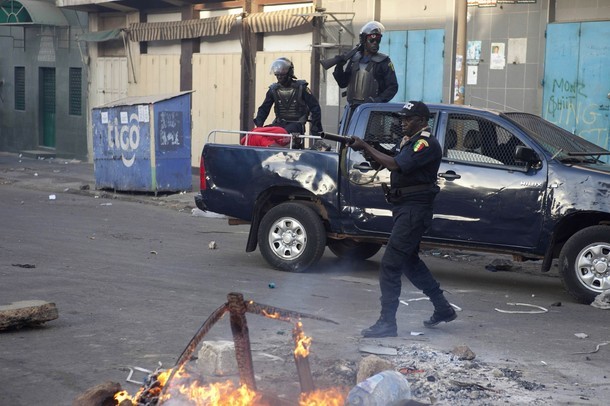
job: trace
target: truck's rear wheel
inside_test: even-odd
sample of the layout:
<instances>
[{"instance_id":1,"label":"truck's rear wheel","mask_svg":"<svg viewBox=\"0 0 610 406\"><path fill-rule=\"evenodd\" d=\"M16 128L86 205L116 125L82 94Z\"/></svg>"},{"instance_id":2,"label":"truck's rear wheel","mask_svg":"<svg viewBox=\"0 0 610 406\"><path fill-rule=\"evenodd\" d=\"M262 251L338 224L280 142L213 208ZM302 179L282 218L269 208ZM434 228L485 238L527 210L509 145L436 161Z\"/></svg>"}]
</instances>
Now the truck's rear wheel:
<instances>
[{"instance_id":1,"label":"truck's rear wheel","mask_svg":"<svg viewBox=\"0 0 610 406\"><path fill-rule=\"evenodd\" d=\"M381 248L383 244L366 242L358 242L351 239L346 239L336 240L332 239L328 241L328 245L331 251L339 258L353 260L365 260L375 255Z\"/></svg>"},{"instance_id":2,"label":"truck's rear wheel","mask_svg":"<svg viewBox=\"0 0 610 406\"><path fill-rule=\"evenodd\" d=\"M559 258L559 270L563 284L567 291L581 303L590 304L596 296L605 290L610 288L610 226L592 226L575 233L562 248Z\"/></svg>"},{"instance_id":3,"label":"truck's rear wheel","mask_svg":"<svg viewBox=\"0 0 610 406\"><path fill-rule=\"evenodd\" d=\"M284 203L275 207L265 214L260 224L258 237L261 253L268 263L279 270L291 272L302 272L317 263L324 252L326 244L326 232L320 218L316 212L306 205L295 203Z\"/></svg>"}]
</instances>

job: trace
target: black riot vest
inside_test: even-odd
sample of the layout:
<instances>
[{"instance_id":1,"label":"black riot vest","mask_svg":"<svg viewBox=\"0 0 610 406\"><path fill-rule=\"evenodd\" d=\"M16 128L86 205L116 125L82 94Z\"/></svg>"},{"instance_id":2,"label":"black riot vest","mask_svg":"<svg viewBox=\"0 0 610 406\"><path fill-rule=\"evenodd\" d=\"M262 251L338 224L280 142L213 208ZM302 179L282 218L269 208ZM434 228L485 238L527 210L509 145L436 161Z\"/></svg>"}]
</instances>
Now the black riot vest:
<instances>
[{"instance_id":1,"label":"black riot vest","mask_svg":"<svg viewBox=\"0 0 610 406\"><path fill-rule=\"evenodd\" d=\"M288 87L282 87L279 83L275 83L270 86L274 99L274 109L277 120L288 122L297 122L306 123L309 112L308 108L303 99L303 92L308 83L303 80L294 81L294 82Z\"/></svg>"},{"instance_id":2,"label":"black riot vest","mask_svg":"<svg viewBox=\"0 0 610 406\"><path fill-rule=\"evenodd\" d=\"M374 54L363 70L360 61L363 55L359 52L352 58L350 82L347 89L347 100L350 105L355 105L364 103L368 98L377 96L379 85L374 76L374 67L376 63L381 62L387 58L387 55L380 53Z\"/></svg>"}]
</instances>

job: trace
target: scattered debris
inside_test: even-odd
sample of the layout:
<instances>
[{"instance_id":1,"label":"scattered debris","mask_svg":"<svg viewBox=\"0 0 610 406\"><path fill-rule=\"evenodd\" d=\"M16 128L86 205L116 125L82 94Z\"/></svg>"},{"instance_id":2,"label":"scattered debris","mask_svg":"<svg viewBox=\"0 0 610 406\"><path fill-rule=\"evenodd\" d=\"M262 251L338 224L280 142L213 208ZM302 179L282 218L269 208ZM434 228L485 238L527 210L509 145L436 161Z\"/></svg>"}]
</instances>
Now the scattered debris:
<instances>
[{"instance_id":1,"label":"scattered debris","mask_svg":"<svg viewBox=\"0 0 610 406\"><path fill-rule=\"evenodd\" d=\"M513 265L512 261L504 259L494 259L491 263L485 266L485 269L492 272L505 271L511 271L513 267Z\"/></svg>"},{"instance_id":2,"label":"scattered debris","mask_svg":"<svg viewBox=\"0 0 610 406\"><path fill-rule=\"evenodd\" d=\"M362 382L371 377L382 371L394 368L392 362L376 355L370 355L363 358L360 362L356 376L356 383Z\"/></svg>"},{"instance_id":3,"label":"scattered debris","mask_svg":"<svg viewBox=\"0 0 610 406\"><path fill-rule=\"evenodd\" d=\"M209 249L213 250L217 249L217 243L215 241L211 241L208 246L209 248Z\"/></svg>"},{"instance_id":4,"label":"scattered debris","mask_svg":"<svg viewBox=\"0 0 610 406\"><path fill-rule=\"evenodd\" d=\"M49 200L56 200L56 196L55 194L51 194L50 196L49 194Z\"/></svg>"},{"instance_id":5,"label":"scattered debris","mask_svg":"<svg viewBox=\"0 0 610 406\"><path fill-rule=\"evenodd\" d=\"M112 206L112 203L101 203L100 206Z\"/></svg>"},{"instance_id":6,"label":"scattered debris","mask_svg":"<svg viewBox=\"0 0 610 406\"><path fill-rule=\"evenodd\" d=\"M274 282L270 282L268 285L268 286L270 289L274 289L276 286Z\"/></svg>"},{"instance_id":7,"label":"scattered debris","mask_svg":"<svg viewBox=\"0 0 610 406\"><path fill-rule=\"evenodd\" d=\"M159 253L157 251L153 250L152 251L151 249L150 254L156 255Z\"/></svg>"},{"instance_id":8,"label":"scattered debris","mask_svg":"<svg viewBox=\"0 0 610 406\"><path fill-rule=\"evenodd\" d=\"M114 394L122 390L121 386L119 383L108 381L91 388L79 396L73 401L72 406L81 406L104 405L112 405L117 403L114 399Z\"/></svg>"},{"instance_id":9,"label":"scattered debris","mask_svg":"<svg viewBox=\"0 0 610 406\"><path fill-rule=\"evenodd\" d=\"M36 268L36 265L30 264L10 264L14 267L17 267L29 269Z\"/></svg>"},{"instance_id":10,"label":"scattered debris","mask_svg":"<svg viewBox=\"0 0 610 406\"><path fill-rule=\"evenodd\" d=\"M457 356L458 360L474 360L476 357L475 353L467 346L465 345L460 345L462 346L457 346L450 352L454 355Z\"/></svg>"},{"instance_id":11,"label":"scattered debris","mask_svg":"<svg viewBox=\"0 0 610 406\"><path fill-rule=\"evenodd\" d=\"M510 302L506 305L513 306L520 306L531 307L539 310L506 310L495 308L495 310L502 313L519 314L534 314L545 313L549 310L541 306L531 304L523 303L510 303Z\"/></svg>"},{"instance_id":12,"label":"scattered debris","mask_svg":"<svg viewBox=\"0 0 610 406\"><path fill-rule=\"evenodd\" d=\"M216 212L203 211L198 208L193 208L191 211L191 215L195 217L217 218L226 218L226 216L221 214L215 213Z\"/></svg>"},{"instance_id":13,"label":"scattered debris","mask_svg":"<svg viewBox=\"0 0 610 406\"><path fill-rule=\"evenodd\" d=\"M142 385L148 375L152 373L153 371L139 367L126 367L129 369L129 373L126 379L127 382L129 382L137 384ZM133 379L133 376L136 371L142 372L146 374L142 379L138 380Z\"/></svg>"},{"instance_id":14,"label":"scattered debris","mask_svg":"<svg viewBox=\"0 0 610 406\"><path fill-rule=\"evenodd\" d=\"M56 304L38 300L31 300L29 301L23 301L15 302L9 305L4 306L0 306L0 330L17 329L28 326L37 326L41 324L58 318L58 312Z\"/></svg>"},{"instance_id":15,"label":"scattered debris","mask_svg":"<svg viewBox=\"0 0 610 406\"><path fill-rule=\"evenodd\" d=\"M575 333L574 335L578 338L583 339L588 338L588 335L585 333Z\"/></svg>"},{"instance_id":16,"label":"scattered debris","mask_svg":"<svg viewBox=\"0 0 610 406\"><path fill-rule=\"evenodd\" d=\"M599 351L601 346L603 346L609 344L610 342L602 342L596 346L595 350L590 351L586 352L579 352L573 353L574 355L581 354L590 354L595 353Z\"/></svg>"},{"instance_id":17,"label":"scattered debris","mask_svg":"<svg viewBox=\"0 0 610 406\"><path fill-rule=\"evenodd\" d=\"M371 345L366 344L364 345L359 346L359 351L362 352L373 354L382 355L397 355L398 351L394 348L387 347L383 346Z\"/></svg>"},{"instance_id":18,"label":"scattered debris","mask_svg":"<svg viewBox=\"0 0 610 406\"><path fill-rule=\"evenodd\" d=\"M594 301L591 304L591 306L601 309L610 309L610 289L607 289L595 297Z\"/></svg>"}]
</instances>

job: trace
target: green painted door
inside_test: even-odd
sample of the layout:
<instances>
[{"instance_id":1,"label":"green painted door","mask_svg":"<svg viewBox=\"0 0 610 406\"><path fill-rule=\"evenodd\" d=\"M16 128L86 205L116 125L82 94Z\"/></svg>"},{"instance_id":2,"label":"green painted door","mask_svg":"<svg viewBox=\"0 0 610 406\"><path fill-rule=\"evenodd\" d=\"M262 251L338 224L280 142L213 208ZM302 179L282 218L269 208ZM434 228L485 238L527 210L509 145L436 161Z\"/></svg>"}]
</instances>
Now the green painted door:
<instances>
[{"instance_id":1,"label":"green painted door","mask_svg":"<svg viewBox=\"0 0 610 406\"><path fill-rule=\"evenodd\" d=\"M55 91L56 89L55 68L41 68L41 73L40 77L41 83L40 89L42 121L41 123L42 131L42 146L47 147L54 148L56 144L55 134L56 122L56 102Z\"/></svg>"}]
</instances>

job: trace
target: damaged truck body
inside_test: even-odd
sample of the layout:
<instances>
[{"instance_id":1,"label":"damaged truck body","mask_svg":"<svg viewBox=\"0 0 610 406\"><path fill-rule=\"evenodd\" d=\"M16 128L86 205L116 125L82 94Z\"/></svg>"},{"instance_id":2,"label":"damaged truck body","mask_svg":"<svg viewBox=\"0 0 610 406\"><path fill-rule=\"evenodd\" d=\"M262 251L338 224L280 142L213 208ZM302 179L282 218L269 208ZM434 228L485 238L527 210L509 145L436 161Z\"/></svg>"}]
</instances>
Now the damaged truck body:
<instances>
[{"instance_id":1,"label":"damaged truck body","mask_svg":"<svg viewBox=\"0 0 610 406\"><path fill-rule=\"evenodd\" d=\"M599 293L610 288L610 180L609 151L531 114L520 112L501 112L454 105L430 104L432 133L443 146L443 156L438 175L441 190L435 201L433 221L422 242L424 246L511 254L516 260L541 260L541 271L548 271L556 259L565 289L581 303L590 303ZM201 192L195 199L199 209L227 215L231 223L250 223L246 252L254 251L258 245L265 261L282 271L301 272L315 265L327 246L337 257L364 260L376 254L387 241L392 227L391 205L385 201L381 185L389 183L390 173L360 151L355 151L339 143L328 150L257 147L217 143L209 139L202 151L200 174ZM402 137L391 113L400 110L402 103L370 103L358 107L347 122L348 108L340 126L339 134L359 137L388 154Z\"/></svg>"}]
</instances>

